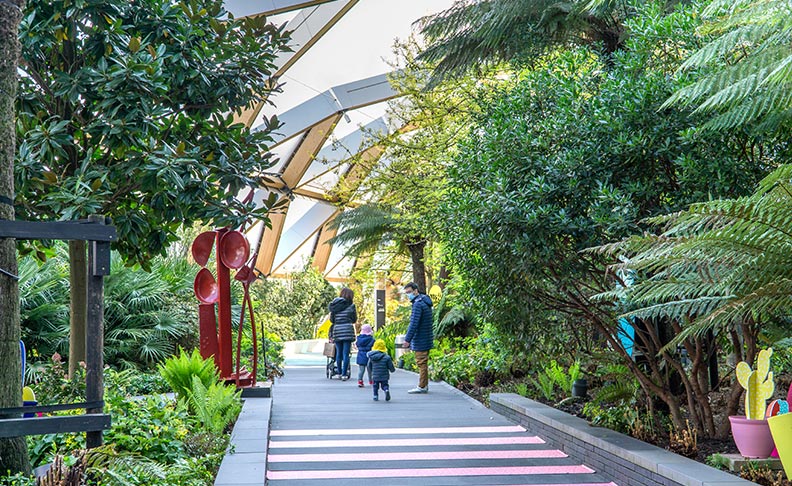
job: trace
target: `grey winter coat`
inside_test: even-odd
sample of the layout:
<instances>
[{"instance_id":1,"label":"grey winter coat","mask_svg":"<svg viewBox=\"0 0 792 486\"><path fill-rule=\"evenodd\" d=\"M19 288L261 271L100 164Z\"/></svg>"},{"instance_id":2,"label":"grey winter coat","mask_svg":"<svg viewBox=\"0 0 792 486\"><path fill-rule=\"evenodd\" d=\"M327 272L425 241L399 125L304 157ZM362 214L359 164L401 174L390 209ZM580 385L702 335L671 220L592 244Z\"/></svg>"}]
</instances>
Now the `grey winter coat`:
<instances>
[{"instance_id":1,"label":"grey winter coat","mask_svg":"<svg viewBox=\"0 0 792 486\"><path fill-rule=\"evenodd\" d=\"M328 335L335 341L355 341L355 334L354 324L357 320L356 306L353 303L341 297L336 297L329 305L331 326Z\"/></svg>"},{"instance_id":2,"label":"grey winter coat","mask_svg":"<svg viewBox=\"0 0 792 486\"><path fill-rule=\"evenodd\" d=\"M390 372L395 372L395 368L392 360L389 355L380 351L375 350L368 352L369 364L371 367L371 376L373 381L378 382L387 381L389 380Z\"/></svg>"}]
</instances>

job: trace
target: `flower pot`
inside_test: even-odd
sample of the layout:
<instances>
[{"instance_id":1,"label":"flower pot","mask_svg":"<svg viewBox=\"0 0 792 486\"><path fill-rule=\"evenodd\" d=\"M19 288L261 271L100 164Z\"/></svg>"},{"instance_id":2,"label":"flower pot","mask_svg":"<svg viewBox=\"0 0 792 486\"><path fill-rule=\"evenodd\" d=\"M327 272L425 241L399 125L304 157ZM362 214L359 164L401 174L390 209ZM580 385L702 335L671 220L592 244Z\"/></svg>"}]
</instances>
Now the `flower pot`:
<instances>
[{"instance_id":1,"label":"flower pot","mask_svg":"<svg viewBox=\"0 0 792 486\"><path fill-rule=\"evenodd\" d=\"M781 461L788 478L792 473L792 412L786 414L778 415L768 418L768 424L773 438Z\"/></svg>"},{"instance_id":2,"label":"flower pot","mask_svg":"<svg viewBox=\"0 0 792 486\"><path fill-rule=\"evenodd\" d=\"M729 416L734 441L741 455L747 458L768 458L772 452L774 447L774 443L767 420L758 420L748 419L743 416Z\"/></svg>"}]
</instances>

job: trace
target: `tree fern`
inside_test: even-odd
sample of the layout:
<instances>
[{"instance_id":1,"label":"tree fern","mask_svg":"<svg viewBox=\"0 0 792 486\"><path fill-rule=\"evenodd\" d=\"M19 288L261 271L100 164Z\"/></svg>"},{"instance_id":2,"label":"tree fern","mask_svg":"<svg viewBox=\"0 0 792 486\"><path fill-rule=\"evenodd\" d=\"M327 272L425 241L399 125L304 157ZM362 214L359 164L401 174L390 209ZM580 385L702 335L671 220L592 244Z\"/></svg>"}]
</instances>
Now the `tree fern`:
<instances>
[{"instance_id":1,"label":"tree fern","mask_svg":"<svg viewBox=\"0 0 792 486\"><path fill-rule=\"evenodd\" d=\"M635 271L645 277L629 289L618 291L619 295L625 296L633 306L625 315L645 318L668 317L679 323L684 329L667 348L692 335L699 336L712 329L726 329L748 322L761 326L763 322L788 316L792 313L792 277L792 187L790 166L783 166L764 179L755 195L732 200L720 200L692 205L688 210L648 220L652 224L661 225L661 235L636 236L617 244L600 247L598 251L610 254L622 252L629 256L629 260L613 267ZM618 295L616 291L600 294L599 298L613 298Z\"/></svg>"},{"instance_id":2,"label":"tree fern","mask_svg":"<svg viewBox=\"0 0 792 486\"><path fill-rule=\"evenodd\" d=\"M330 240L331 244L342 244L350 245L346 253L358 256L373 252L377 249L384 238L391 239L397 231L398 215L393 209L376 204L365 204L355 208L349 209L339 214L331 223L331 227L338 229L338 233Z\"/></svg>"},{"instance_id":3,"label":"tree fern","mask_svg":"<svg viewBox=\"0 0 792 486\"><path fill-rule=\"evenodd\" d=\"M337 235L329 240L329 244L338 244L347 245L346 255L358 256L369 255L380 249L387 248L393 250L391 264L400 256L410 255L412 261L414 281L419 284L419 289L424 290L422 284L425 280L424 259L424 248L428 241L414 229L415 225L410 220L410 215L393 207L375 203L369 203L341 212L331 223L331 227L338 229Z\"/></svg>"},{"instance_id":4,"label":"tree fern","mask_svg":"<svg viewBox=\"0 0 792 486\"><path fill-rule=\"evenodd\" d=\"M418 59L433 64L435 68L430 85L435 85L444 79L458 76L477 66L513 60L517 58L537 56L549 46L568 42L601 43L605 53L610 54L623 47L624 33L622 21L629 11L625 2L610 0L584 0L561 2L550 0L457 0L450 8L437 14L420 19L417 23L428 44Z\"/></svg>"},{"instance_id":5,"label":"tree fern","mask_svg":"<svg viewBox=\"0 0 792 486\"><path fill-rule=\"evenodd\" d=\"M732 129L742 127L772 132L792 118L792 97L789 93L792 87L792 19L789 2L780 0L763 0L730 2L717 0L710 3L703 13L714 18L704 33L717 36L688 58L682 66L682 70L696 70L702 74L696 81L675 93L666 103L697 106L698 112L709 112L715 115L705 127L717 130Z\"/></svg>"}]
</instances>

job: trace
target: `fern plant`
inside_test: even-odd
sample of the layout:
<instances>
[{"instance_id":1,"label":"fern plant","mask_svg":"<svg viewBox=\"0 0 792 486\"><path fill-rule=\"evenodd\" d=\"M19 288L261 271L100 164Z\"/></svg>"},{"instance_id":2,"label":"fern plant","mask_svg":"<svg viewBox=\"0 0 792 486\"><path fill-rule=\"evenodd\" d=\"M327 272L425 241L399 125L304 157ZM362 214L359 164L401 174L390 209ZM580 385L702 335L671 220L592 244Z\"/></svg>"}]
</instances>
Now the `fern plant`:
<instances>
[{"instance_id":1,"label":"fern plant","mask_svg":"<svg viewBox=\"0 0 792 486\"><path fill-rule=\"evenodd\" d=\"M423 18L417 22L421 32L428 41L428 47L420 54L419 59L436 65L430 84L432 87L445 79L455 77L482 66L527 57L537 56L551 46L570 43L601 45L604 55L609 56L624 47L625 35L624 19L632 13L626 2L609 0L605 1L578 0L566 2L559 2L552 0L490 0L476 1L458 0L449 8L437 14Z\"/></svg>"},{"instance_id":2,"label":"fern plant","mask_svg":"<svg viewBox=\"0 0 792 486\"><path fill-rule=\"evenodd\" d=\"M199 376L193 376L191 389L187 391L187 401L191 410L194 410L195 417L200 427L207 431L218 435L222 433L227 425L235 421L241 409L241 392L223 384L217 383L212 383L208 387L204 384Z\"/></svg>"},{"instance_id":3,"label":"fern plant","mask_svg":"<svg viewBox=\"0 0 792 486\"><path fill-rule=\"evenodd\" d=\"M789 296L792 292L792 253L788 250L792 244L792 219L788 216L792 201L792 166L784 165L765 178L754 195L737 199L711 201L692 205L688 210L647 220L661 227L661 234L635 236L621 242L601 247L597 250L609 254L628 254L630 259L613 267L634 270L645 277L630 288L604 294L608 299L623 295L638 308L630 311L628 315L649 319L661 317L672 319L679 327L679 334L663 349L670 350L689 337L699 337L711 330L740 330L744 333L749 357L753 356L757 336L765 322L789 315L792 311Z\"/></svg>"},{"instance_id":4,"label":"fern plant","mask_svg":"<svg viewBox=\"0 0 792 486\"><path fill-rule=\"evenodd\" d=\"M711 129L720 130L743 128L771 131L789 121L792 105L792 29L792 19L789 15L789 3L784 0L758 0L750 1L714 0L708 5L703 14L713 20L704 33L714 35L714 39L689 57L681 69L703 73L696 81L674 94L665 105L677 104L696 106L698 111L713 113L714 117L705 125Z\"/></svg>"},{"instance_id":5,"label":"fern plant","mask_svg":"<svg viewBox=\"0 0 792 486\"><path fill-rule=\"evenodd\" d=\"M197 349L194 349L190 355L185 350L181 349L179 355L170 358L158 366L159 373L168 382L172 389L176 394L178 399L188 401L193 388L194 378L197 378L206 389L219 382L219 374L216 369L212 359L204 360Z\"/></svg>"},{"instance_id":6,"label":"fern plant","mask_svg":"<svg viewBox=\"0 0 792 486\"><path fill-rule=\"evenodd\" d=\"M529 380L536 390L540 393L542 397L549 401L553 399L555 388L555 383L552 377L551 377L545 372L544 371L537 373L536 378L529 378Z\"/></svg>"}]
</instances>

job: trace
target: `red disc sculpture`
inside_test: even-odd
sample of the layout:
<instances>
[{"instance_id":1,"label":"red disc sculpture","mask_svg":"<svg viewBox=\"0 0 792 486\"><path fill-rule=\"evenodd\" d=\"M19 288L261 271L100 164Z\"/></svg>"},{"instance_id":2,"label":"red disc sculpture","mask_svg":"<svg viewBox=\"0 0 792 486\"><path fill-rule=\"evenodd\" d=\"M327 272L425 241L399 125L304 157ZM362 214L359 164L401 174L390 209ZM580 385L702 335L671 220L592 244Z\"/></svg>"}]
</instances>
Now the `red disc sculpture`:
<instances>
[{"instance_id":1,"label":"red disc sculpture","mask_svg":"<svg viewBox=\"0 0 792 486\"><path fill-rule=\"evenodd\" d=\"M255 385L258 359L256 331L253 315L253 308L249 293L249 286L256 278L252 269L253 261L249 260L250 246L244 234L238 231L223 228L219 230L204 232L197 236L190 247L194 261L202 267L196 275L194 283L194 291L199 303L199 323L200 351L203 359L213 358L222 379L242 387ZM234 279L242 282L244 290L241 315L237 334L236 367L233 366L231 312L231 269L238 270ZM253 344L253 354L252 373L240 366L241 343L246 311L250 316ZM216 249L216 278L206 266L209 261L213 247Z\"/></svg>"}]
</instances>

